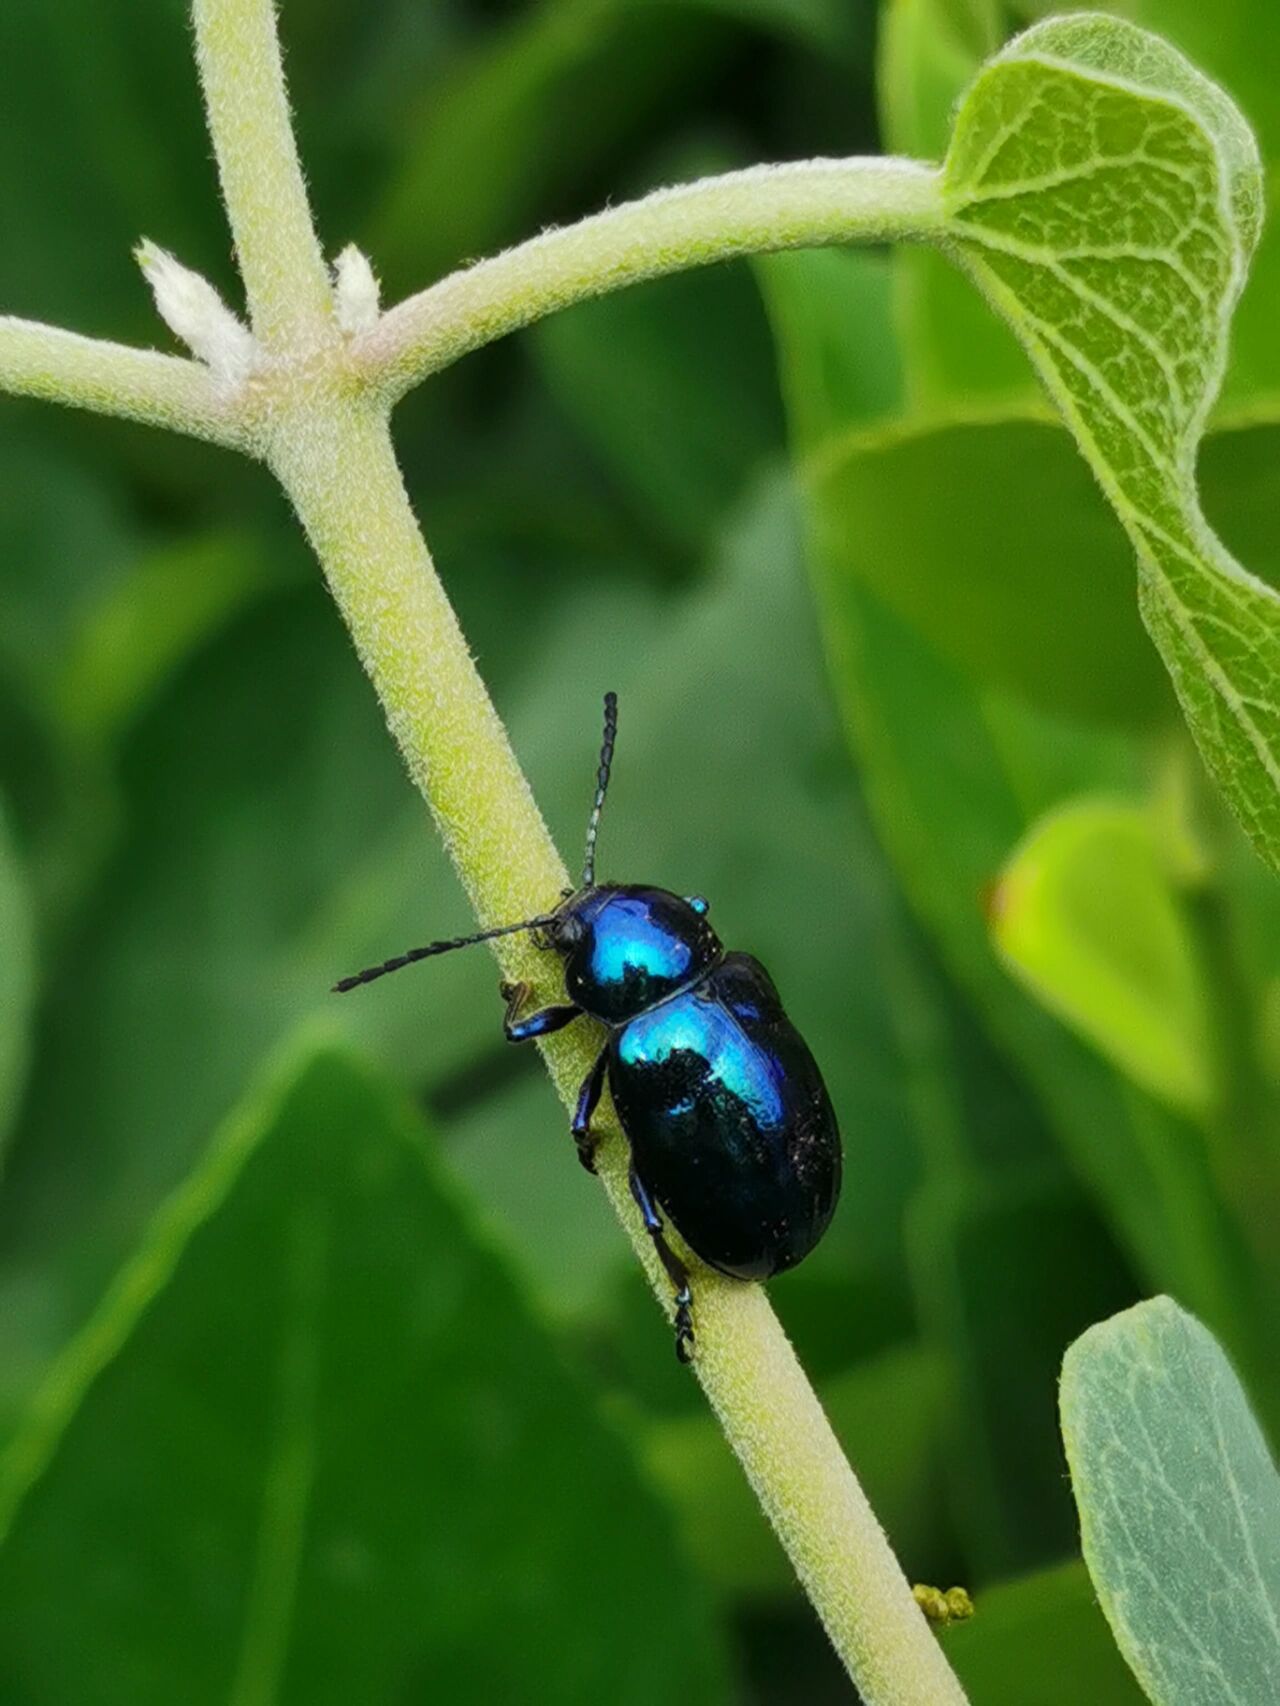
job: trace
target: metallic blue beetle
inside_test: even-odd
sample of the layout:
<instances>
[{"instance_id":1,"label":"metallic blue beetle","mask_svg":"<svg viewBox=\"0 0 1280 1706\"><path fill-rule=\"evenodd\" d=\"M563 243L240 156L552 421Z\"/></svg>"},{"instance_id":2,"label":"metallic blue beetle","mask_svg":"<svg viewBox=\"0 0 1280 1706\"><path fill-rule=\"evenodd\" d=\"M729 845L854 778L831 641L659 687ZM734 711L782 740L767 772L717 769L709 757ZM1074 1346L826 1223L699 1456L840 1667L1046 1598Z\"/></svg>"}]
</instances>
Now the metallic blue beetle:
<instances>
[{"instance_id":1,"label":"metallic blue beetle","mask_svg":"<svg viewBox=\"0 0 1280 1706\"><path fill-rule=\"evenodd\" d=\"M837 1124L821 1075L802 1038L788 1020L770 976L754 957L726 952L707 921L707 901L648 887L595 884L595 847L616 738L616 695L605 697L605 730L581 884L548 915L419 948L341 981L335 988L344 992L423 958L522 929L563 957L567 1002L519 1017L529 987L504 984L506 1037L515 1043L550 1034L585 1014L604 1023L608 1037L579 1094L571 1127L583 1165L594 1172L592 1119L606 1080L630 1148L630 1187L674 1289L677 1355L687 1362L693 1345L692 1295L687 1268L665 1240L663 1210L691 1251L714 1269L743 1280L761 1280L796 1265L818 1242L834 1213L841 1183L841 1148Z\"/></svg>"}]
</instances>

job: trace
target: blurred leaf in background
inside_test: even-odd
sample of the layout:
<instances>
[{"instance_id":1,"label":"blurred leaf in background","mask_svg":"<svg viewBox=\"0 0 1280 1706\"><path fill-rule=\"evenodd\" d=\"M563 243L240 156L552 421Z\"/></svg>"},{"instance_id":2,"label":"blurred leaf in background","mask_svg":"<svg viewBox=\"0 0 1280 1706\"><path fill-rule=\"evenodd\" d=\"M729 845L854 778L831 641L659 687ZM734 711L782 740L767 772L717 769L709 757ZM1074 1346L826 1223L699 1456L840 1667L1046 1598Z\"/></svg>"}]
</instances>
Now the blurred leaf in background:
<instances>
[{"instance_id":1,"label":"blurred leaf in background","mask_svg":"<svg viewBox=\"0 0 1280 1706\"><path fill-rule=\"evenodd\" d=\"M27 1064L34 997L34 943L32 939L32 908L26 877L12 839L7 817L0 802L0 1142L4 1138L20 1096Z\"/></svg>"},{"instance_id":2,"label":"blurred leaf in background","mask_svg":"<svg viewBox=\"0 0 1280 1706\"><path fill-rule=\"evenodd\" d=\"M1030 987L1045 1005L1153 1095L1193 1114L1205 1114L1215 1097L1217 1073L1210 1039L1205 967L1200 964L1188 915L1151 813L1121 802L1088 799L1069 802L1039 822L1006 863L990 900L993 940L1010 970Z\"/></svg>"},{"instance_id":3,"label":"blurred leaf in background","mask_svg":"<svg viewBox=\"0 0 1280 1706\"><path fill-rule=\"evenodd\" d=\"M1147 1698L1118 1653L1083 1565L1071 1562L995 1588L981 1598L980 1616L947 1634L947 1652L974 1700L988 1706L1073 1706L1086 1700L1099 1706L1140 1706Z\"/></svg>"},{"instance_id":4,"label":"blurred leaf in background","mask_svg":"<svg viewBox=\"0 0 1280 1706\"><path fill-rule=\"evenodd\" d=\"M0 1466L0 1678L10 1699L346 1702L354 1698L580 1699L725 1698L725 1656L702 1591L675 1547L668 1521L528 1310L512 1280L442 1184L417 1124L345 1054L301 1047L239 1111L158 1219L87 1328L59 1362ZM629 1512L624 1534L596 1519L617 1502Z\"/></svg>"}]
</instances>

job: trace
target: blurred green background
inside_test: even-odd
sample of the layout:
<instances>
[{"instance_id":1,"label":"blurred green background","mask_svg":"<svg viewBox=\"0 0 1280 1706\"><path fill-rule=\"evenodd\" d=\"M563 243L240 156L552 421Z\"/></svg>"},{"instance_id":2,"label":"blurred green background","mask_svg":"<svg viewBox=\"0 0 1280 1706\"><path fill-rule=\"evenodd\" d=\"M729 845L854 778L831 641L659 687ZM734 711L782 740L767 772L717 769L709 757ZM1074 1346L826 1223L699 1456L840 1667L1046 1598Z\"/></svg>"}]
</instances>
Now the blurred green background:
<instances>
[{"instance_id":1,"label":"blurred green background","mask_svg":"<svg viewBox=\"0 0 1280 1706\"><path fill-rule=\"evenodd\" d=\"M537 1058L502 1044L493 963L477 952L331 1003L332 978L413 942L466 929L468 914L286 505L260 469L193 443L0 398L0 1400L0 1701L17 1706L232 1702L822 1703L851 1693L687 1375L599 1191L580 1170ZM1054 1406L1061 1353L1084 1326L1142 1295L1170 1291L1229 1349L1273 1442L1280 1436L1280 895L1210 792L1136 612L1129 548L1009 336L937 256L824 252L714 269L576 309L465 361L402 406L397 438L411 493L473 648L555 834L575 849L588 803L602 689L620 691L622 727L601 874L709 894L722 938L763 958L824 1068L846 1136L846 1193L828 1240L773 1296L912 1579L970 1587L980 1616L943 1637L980 1706L1136 1701L1084 1580ZM656 184L755 160L884 150L939 157L952 101L984 54L1044 8L985 0L374 0L286 0L282 24L302 149L326 246L362 245L393 300L461 262ZM0 16L0 307L126 341L162 343L129 247L144 232L236 294L180 0L14 0ZM1200 463L1209 520L1252 571L1277 580L1280 235L1270 231L1238 317L1231 373ZM1239 99L1271 159L1280 148L1280 25L1268 0L1137 0L1115 9L1167 34Z\"/></svg>"}]
</instances>

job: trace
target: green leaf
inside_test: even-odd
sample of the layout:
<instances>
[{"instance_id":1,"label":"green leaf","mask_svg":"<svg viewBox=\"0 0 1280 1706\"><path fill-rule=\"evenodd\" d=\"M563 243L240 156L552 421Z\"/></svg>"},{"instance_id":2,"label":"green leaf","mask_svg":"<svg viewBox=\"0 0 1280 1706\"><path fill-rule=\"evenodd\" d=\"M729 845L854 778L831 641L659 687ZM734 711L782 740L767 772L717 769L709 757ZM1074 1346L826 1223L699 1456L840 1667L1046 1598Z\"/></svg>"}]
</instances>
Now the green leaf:
<instances>
[{"instance_id":1,"label":"green leaf","mask_svg":"<svg viewBox=\"0 0 1280 1706\"><path fill-rule=\"evenodd\" d=\"M825 443L829 433L852 418L868 422L890 418L897 412L903 385L900 354L886 322L885 308L889 276L886 266L874 255L832 249L761 257L753 263L770 313L774 339L780 353L780 377L792 438L806 451ZM793 322L792 306L802 296L807 314L803 323Z\"/></svg>"},{"instance_id":2,"label":"green leaf","mask_svg":"<svg viewBox=\"0 0 1280 1706\"><path fill-rule=\"evenodd\" d=\"M30 899L20 858L13 842L4 803L0 799L0 1154L20 1095L26 1071L35 987L33 930Z\"/></svg>"},{"instance_id":3,"label":"green leaf","mask_svg":"<svg viewBox=\"0 0 1280 1706\"><path fill-rule=\"evenodd\" d=\"M1154 1298L1088 1330L1064 1359L1061 1394L1062 1426L1080 1518L1085 1559L1120 1648L1155 1706L1271 1706L1280 1695L1280 1481L1257 1423L1227 1358L1207 1330L1168 1298Z\"/></svg>"},{"instance_id":4,"label":"green leaf","mask_svg":"<svg viewBox=\"0 0 1280 1706\"><path fill-rule=\"evenodd\" d=\"M207 137L191 77L181 68L189 48L182 11L167 0L146 0L108 12L89 0L69 0L55 11L21 6L0 9L0 156L8 165L0 179L0 224L7 235L0 257L0 303L9 311L133 341L154 338L156 322L129 251L141 231L152 230L201 270L229 283L233 276L221 211L211 190Z\"/></svg>"},{"instance_id":5,"label":"green leaf","mask_svg":"<svg viewBox=\"0 0 1280 1706\"><path fill-rule=\"evenodd\" d=\"M925 1345L950 1366L951 1449L943 1457L950 1509L963 1547L963 1566L979 1581L1049 1562L1071 1548L1075 1527L1063 1477L1053 1397L1054 1381L1064 1350L1088 1322L1130 1300L1135 1291L1130 1271L1082 1191L1057 1165L1032 1169L1025 1165L983 1177L933 1176L912 1208L910 1225L916 1305Z\"/></svg>"},{"instance_id":6,"label":"green leaf","mask_svg":"<svg viewBox=\"0 0 1280 1706\"><path fill-rule=\"evenodd\" d=\"M1140 604L1206 762L1261 855L1280 870L1280 596L1240 566L1211 532L1200 511L1193 473L1198 442L1225 365L1228 324L1260 226L1262 178L1254 137L1227 97L1162 41L1119 21L1086 15L1039 24L1016 40L980 73L961 106L943 178L950 233L975 280L1014 328L1063 413L1138 552Z\"/></svg>"},{"instance_id":7,"label":"green leaf","mask_svg":"<svg viewBox=\"0 0 1280 1706\"><path fill-rule=\"evenodd\" d=\"M1167 676L1142 629L1132 596L1132 553L1067 434L1031 406L897 420L824 438L823 425L836 429L850 406L822 408L820 389L840 348L849 362L865 359L853 341L866 318L866 305L848 290L827 332L805 327L796 352L785 351L800 440L815 445L804 472L820 498L816 521L851 572L978 683L1000 684L1043 708L1144 728L1177 715ZM1203 443L1200 470L1206 512L1228 541L1272 584L1280 582L1280 560L1274 518L1280 499L1280 430L1255 420L1208 433ZM1004 486L1017 497L1003 503L980 497ZM783 257L800 277L813 257ZM835 256L851 276L860 256ZM808 282L818 312L821 275ZM873 374L882 360L879 347L867 352ZM813 353L825 344L832 352L823 363ZM849 316L843 332L835 317Z\"/></svg>"},{"instance_id":8,"label":"green leaf","mask_svg":"<svg viewBox=\"0 0 1280 1706\"><path fill-rule=\"evenodd\" d=\"M975 1618L947 1630L943 1637L947 1654L972 1698L983 1706L1142 1706L1144 1696L1118 1652L1083 1565L1073 1561L977 1593Z\"/></svg>"},{"instance_id":9,"label":"green leaf","mask_svg":"<svg viewBox=\"0 0 1280 1706\"><path fill-rule=\"evenodd\" d=\"M565 1369L498 1260L444 1185L415 1120L346 1055L323 1047L297 1051L239 1111L162 1214L87 1328L62 1359L0 1467L0 1672L7 1697L121 1706L453 1700L565 1702L724 1698L723 1652L705 1602L659 1509L618 1440Z\"/></svg>"},{"instance_id":10,"label":"green leaf","mask_svg":"<svg viewBox=\"0 0 1280 1706\"><path fill-rule=\"evenodd\" d=\"M1064 432L1051 424L1023 417L902 423L838 438L806 470L816 496L817 546L839 554L880 600L911 622L936 648L981 683L1008 688L1046 709L1141 725L1175 713L1164 676L1133 605L1131 555Z\"/></svg>"},{"instance_id":11,"label":"green leaf","mask_svg":"<svg viewBox=\"0 0 1280 1706\"><path fill-rule=\"evenodd\" d=\"M18 434L9 420L0 417L0 452L7 476L0 488L0 594L6 617L0 631L0 672L24 686L33 702L45 704L62 651L89 607L125 582L139 544L124 505L107 480L66 453L41 447L30 432Z\"/></svg>"},{"instance_id":12,"label":"green leaf","mask_svg":"<svg viewBox=\"0 0 1280 1706\"><path fill-rule=\"evenodd\" d=\"M55 690L60 723L77 741L113 749L127 724L186 659L251 601L277 586L283 577L249 538L214 534L201 536L145 555L86 610L59 661Z\"/></svg>"},{"instance_id":13,"label":"green leaf","mask_svg":"<svg viewBox=\"0 0 1280 1706\"><path fill-rule=\"evenodd\" d=\"M1068 802L1034 825L1003 868L990 905L993 941L1008 967L1042 1002L1135 1081L1179 1109L1203 1117L1219 1089L1211 1043L1204 970L1157 824L1148 810L1118 801L1088 799Z\"/></svg>"}]
</instances>

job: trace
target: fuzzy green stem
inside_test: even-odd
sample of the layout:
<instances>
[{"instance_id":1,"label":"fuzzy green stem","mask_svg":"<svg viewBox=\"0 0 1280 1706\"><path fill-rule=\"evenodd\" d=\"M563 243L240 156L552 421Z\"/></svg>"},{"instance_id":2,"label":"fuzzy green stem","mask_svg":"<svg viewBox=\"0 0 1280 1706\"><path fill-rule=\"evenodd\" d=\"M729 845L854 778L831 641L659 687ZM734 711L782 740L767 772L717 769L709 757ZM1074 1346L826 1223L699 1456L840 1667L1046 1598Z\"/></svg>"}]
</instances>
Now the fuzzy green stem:
<instances>
[{"instance_id":1,"label":"fuzzy green stem","mask_svg":"<svg viewBox=\"0 0 1280 1706\"><path fill-rule=\"evenodd\" d=\"M413 777L425 796L483 925L531 915L553 905L568 878L474 665L411 510L395 459L384 411L340 396L308 403L278 422L271 459L305 526ZM695 1372L849 1673L870 1706L958 1706L965 1699L761 1287L725 1279L695 1264L697 1344ZM670 1288L631 1200L626 1177L626 1147L615 1126L606 1124L598 1159L602 1181L661 1300L670 1309ZM581 1022L540 1044L560 1097L569 1107L602 1041L598 1032ZM517 936L492 944L506 977L528 979L547 1000L557 994L558 961Z\"/></svg>"},{"instance_id":2,"label":"fuzzy green stem","mask_svg":"<svg viewBox=\"0 0 1280 1706\"><path fill-rule=\"evenodd\" d=\"M248 449L248 434L227 391L218 385L207 367L195 361L87 337L52 326L10 317L0 317L0 390L84 408L190 434L232 448Z\"/></svg>"},{"instance_id":3,"label":"fuzzy green stem","mask_svg":"<svg viewBox=\"0 0 1280 1706\"><path fill-rule=\"evenodd\" d=\"M853 158L756 167L669 188L540 236L442 280L391 309L354 347L354 359L385 396L395 401L419 381L473 349L573 303L641 281L744 255L844 243L928 237L940 230L942 219L938 170L912 161L892 158Z\"/></svg>"},{"instance_id":4,"label":"fuzzy green stem","mask_svg":"<svg viewBox=\"0 0 1280 1706\"><path fill-rule=\"evenodd\" d=\"M272 0L194 0L193 11L198 65L219 174L255 335L268 354L287 349L292 357L337 336L328 273L312 221L291 123Z\"/></svg>"}]
</instances>

